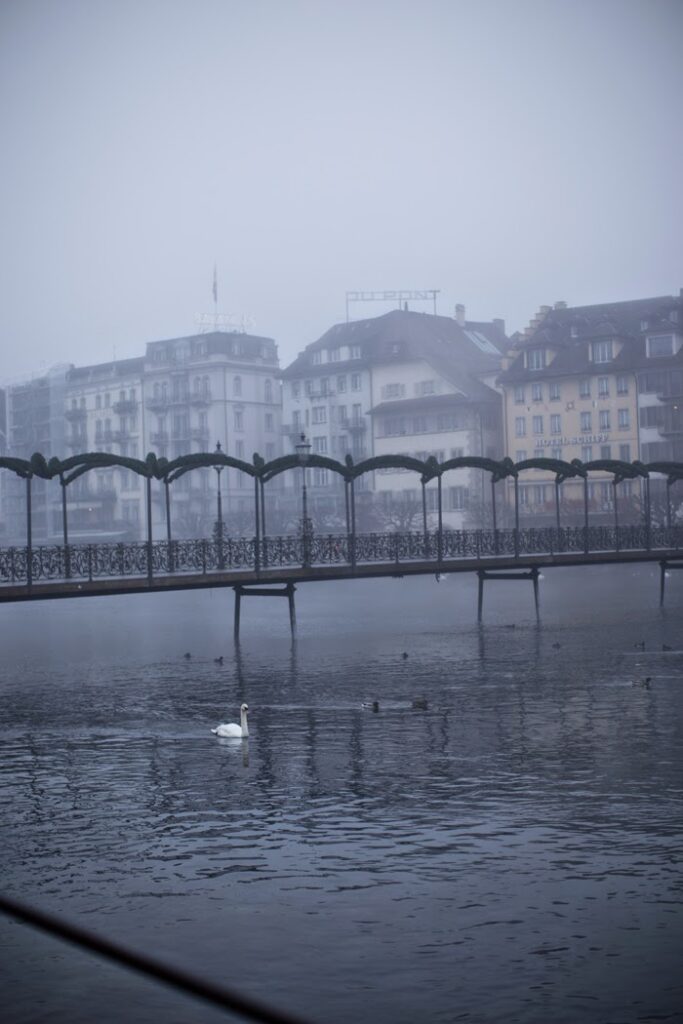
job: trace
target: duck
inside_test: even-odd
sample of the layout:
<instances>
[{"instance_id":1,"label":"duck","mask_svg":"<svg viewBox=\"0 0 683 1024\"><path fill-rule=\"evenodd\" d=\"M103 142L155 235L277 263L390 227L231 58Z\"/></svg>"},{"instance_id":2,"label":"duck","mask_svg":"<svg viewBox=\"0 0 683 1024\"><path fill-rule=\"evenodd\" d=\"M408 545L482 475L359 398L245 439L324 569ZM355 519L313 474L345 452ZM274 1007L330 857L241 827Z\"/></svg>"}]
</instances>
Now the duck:
<instances>
[{"instance_id":1,"label":"duck","mask_svg":"<svg viewBox=\"0 0 683 1024\"><path fill-rule=\"evenodd\" d=\"M403 660L407 660L409 656L408 652L403 651L401 656Z\"/></svg>"},{"instance_id":2,"label":"duck","mask_svg":"<svg viewBox=\"0 0 683 1024\"><path fill-rule=\"evenodd\" d=\"M645 642L646 641L643 640L639 641L634 644L634 648L642 650L645 650Z\"/></svg>"},{"instance_id":3,"label":"duck","mask_svg":"<svg viewBox=\"0 0 683 1024\"><path fill-rule=\"evenodd\" d=\"M633 681L632 685L641 687L649 690L651 686L651 681L652 677L647 676L644 680L637 680Z\"/></svg>"},{"instance_id":4,"label":"duck","mask_svg":"<svg viewBox=\"0 0 683 1024\"><path fill-rule=\"evenodd\" d=\"M222 665L224 661L224 656L221 655L220 657L214 658L214 662L217 664Z\"/></svg>"},{"instance_id":5,"label":"duck","mask_svg":"<svg viewBox=\"0 0 683 1024\"><path fill-rule=\"evenodd\" d=\"M665 651L671 651L674 649L669 645L668 645L664 643L662 645L662 650Z\"/></svg>"},{"instance_id":6,"label":"duck","mask_svg":"<svg viewBox=\"0 0 683 1024\"><path fill-rule=\"evenodd\" d=\"M412 709L419 710L428 710L428 702L426 698L421 697L413 699L411 705Z\"/></svg>"},{"instance_id":7,"label":"duck","mask_svg":"<svg viewBox=\"0 0 683 1024\"><path fill-rule=\"evenodd\" d=\"M190 652L186 652L187 653L184 653L183 657L188 660L191 659L191 654Z\"/></svg>"},{"instance_id":8,"label":"duck","mask_svg":"<svg viewBox=\"0 0 683 1024\"><path fill-rule=\"evenodd\" d=\"M362 708L365 710L370 710L374 712L378 712L380 706L378 700L374 700L370 701L364 701L362 704Z\"/></svg>"},{"instance_id":9,"label":"duck","mask_svg":"<svg viewBox=\"0 0 683 1024\"><path fill-rule=\"evenodd\" d=\"M249 736L247 719L248 709L248 705L244 702L240 708L240 724L233 723L221 724L210 731L221 738L240 738L245 739Z\"/></svg>"},{"instance_id":10,"label":"duck","mask_svg":"<svg viewBox=\"0 0 683 1024\"><path fill-rule=\"evenodd\" d=\"M560 649L561 645L559 642L554 642L551 646L555 649Z\"/></svg>"}]
</instances>

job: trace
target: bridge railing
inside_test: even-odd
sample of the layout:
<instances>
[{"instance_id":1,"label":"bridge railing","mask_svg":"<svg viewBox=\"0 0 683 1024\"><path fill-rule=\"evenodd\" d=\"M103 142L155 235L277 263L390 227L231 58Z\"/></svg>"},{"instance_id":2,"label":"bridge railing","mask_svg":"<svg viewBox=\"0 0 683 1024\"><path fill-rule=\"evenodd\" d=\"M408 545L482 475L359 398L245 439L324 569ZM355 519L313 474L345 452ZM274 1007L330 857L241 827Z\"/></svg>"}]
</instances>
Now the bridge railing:
<instances>
[{"instance_id":1,"label":"bridge railing","mask_svg":"<svg viewBox=\"0 0 683 1024\"><path fill-rule=\"evenodd\" d=\"M522 557L528 555L642 550L669 551L683 548L683 526L609 526L483 530L454 530L424 532L313 535L306 538L285 536L262 539L257 545L256 538L225 539L220 543L203 539L130 543L40 546L32 548L29 572L27 547L0 548L0 583L24 585L40 581L81 580L122 577L155 577L172 575L213 573L223 571L373 563L394 564L422 561L434 562L436 569L455 559L489 559L497 556Z\"/></svg>"}]
</instances>

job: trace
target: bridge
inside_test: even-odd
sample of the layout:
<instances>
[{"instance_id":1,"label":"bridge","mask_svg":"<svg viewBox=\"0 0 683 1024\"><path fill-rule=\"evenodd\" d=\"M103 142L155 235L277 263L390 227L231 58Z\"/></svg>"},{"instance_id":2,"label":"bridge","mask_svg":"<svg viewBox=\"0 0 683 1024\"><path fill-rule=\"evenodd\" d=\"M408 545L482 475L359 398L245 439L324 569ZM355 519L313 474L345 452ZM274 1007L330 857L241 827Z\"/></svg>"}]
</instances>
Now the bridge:
<instances>
[{"instance_id":1,"label":"bridge","mask_svg":"<svg viewBox=\"0 0 683 1024\"><path fill-rule=\"evenodd\" d=\"M26 544L0 548L0 602L6 602L231 586L235 592L235 625L238 630L240 598L249 594L287 596L294 628L294 587L301 582L467 572L479 574L479 617L486 579L531 579L538 609L538 574L543 567L657 561L660 566L660 603L664 598L666 570L683 568L683 528L673 513L672 486L683 479L683 463L629 463L607 460L584 463L539 458L516 464L471 456L438 463L433 457L424 462L405 456L379 456L355 465L349 455L343 464L320 455L288 455L266 464L257 454L250 465L219 452L184 456L169 462L150 453L144 461L103 452L46 461L38 452L28 460L0 457L0 466L26 480ZM68 533L66 491L71 482L92 469L117 466L139 473L146 481L147 539L139 542L70 544ZM254 479L254 536L233 538L224 536L221 520L214 539L177 540L171 536L170 485L184 473L209 466L238 468ZM343 477L346 501L346 530L339 534L315 535L306 516L304 474L302 528L297 536L267 536L264 484L288 468L329 468ZM418 473L422 487L422 531L361 533L356 530L354 482L362 474L385 468L397 468ZM443 526L441 478L452 469L478 468L490 478L491 528L454 530ZM62 492L63 543L35 546L32 537L31 484L34 475L47 480L58 479ZM545 470L555 474L555 514L553 526L522 527L518 493L518 478L528 470ZM614 486L612 524L590 523L588 489L590 473L611 473ZM627 478L643 480L644 500L637 524L620 524L616 485ZM560 485L571 476L584 480L583 525L561 525ZM499 528L495 485L510 477L514 484L513 525ZM155 541L152 530L152 481L163 484L166 501L166 538ZM666 479L666 510L654 521L650 500L650 477L655 475ZM426 486L434 480L437 491L437 529L428 529Z\"/></svg>"}]
</instances>

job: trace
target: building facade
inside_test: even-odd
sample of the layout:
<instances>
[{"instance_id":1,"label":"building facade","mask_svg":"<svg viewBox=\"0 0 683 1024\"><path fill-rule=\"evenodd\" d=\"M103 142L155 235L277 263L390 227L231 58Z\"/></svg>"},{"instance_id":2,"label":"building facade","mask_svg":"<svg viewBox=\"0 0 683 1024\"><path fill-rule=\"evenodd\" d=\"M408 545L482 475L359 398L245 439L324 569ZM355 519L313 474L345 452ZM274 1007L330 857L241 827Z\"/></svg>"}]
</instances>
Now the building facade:
<instances>
[{"instance_id":1,"label":"building facade","mask_svg":"<svg viewBox=\"0 0 683 1024\"><path fill-rule=\"evenodd\" d=\"M214 451L218 441L225 453L250 462L256 451L266 459L275 458L281 451L280 387L277 348L274 340L240 333L217 332L148 343L143 357L82 367L60 366L48 375L8 390L9 427L8 454L26 458L36 451L60 458L95 450L141 459L149 452L171 459L194 452ZM140 538L144 533L145 503L143 480L130 470L115 468L91 470L68 486L67 509L72 540ZM244 510L253 506L253 486L248 476L230 467L218 475L211 469L195 470L179 478L171 487L174 536L206 536L215 520L219 480L226 522L239 520ZM33 523L36 540L47 542L61 538L61 497L57 481L32 480ZM25 533L25 484L10 473L3 473L3 521L5 537L20 542ZM165 527L164 489L156 483L153 487L153 523L157 536Z\"/></svg>"},{"instance_id":2,"label":"building facade","mask_svg":"<svg viewBox=\"0 0 683 1024\"><path fill-rule=\"evenodd\" d=\"M601 460L652 461L677 458L682 448L677 403L683 381L683 301L680 295L570 308L564 303L542 307L524 334L516 337L499 380L503 393L506 454L516 462L541 457L588 463ZM541 519L555 514L554 474L539 470L527 470L519 481L520 507ZM613 474L596 470L590 474L589 501L593 512L611 513L614 499ZM583 507L583 484L576 478L562 484L563 503L578 516ZM618 485L618 496L631 500L636 512L640 497L638 482L628 480Z\"/></svg>"},{"instance_id":3,"label":"building facade","mask_svg":"<svg viewBox=\"0 0 683 1024\"><path fill-rule=\"evenodd\" d=\"M491 385L499 370L502 353L508 345L502 321L475 323L467 321L460 306L454 319L398 309L376 318L336 325L301 354L283 373L283 419L286 443L291 452L302 431L310 439L312 451L341 460L350 454L356 463L374 455L405 454L424 460L432 454L440 461L460 455L502 456L500 398ZM385 468L361 479L374 496L374 517L377 527L418 528L422 514L421 484L414 473ZM481 511L481 471L463 469L451 472L444 482L444 524L456 529ZM309 471L312 505L341 515L343 504L342 482L323 469ZM436 512L436 485L428 488L429 514Z\"/></svg>"}]
</instances>

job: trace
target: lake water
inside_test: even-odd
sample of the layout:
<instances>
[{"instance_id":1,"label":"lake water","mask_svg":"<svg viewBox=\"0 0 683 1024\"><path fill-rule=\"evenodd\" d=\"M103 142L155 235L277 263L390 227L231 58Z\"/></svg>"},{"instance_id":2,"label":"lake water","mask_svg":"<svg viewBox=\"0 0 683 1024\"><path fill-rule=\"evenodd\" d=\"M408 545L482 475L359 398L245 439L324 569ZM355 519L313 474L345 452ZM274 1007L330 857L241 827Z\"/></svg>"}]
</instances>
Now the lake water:
<instances>
[{"instance_id":1,"label":"lake water","mask_svg":"<svg viewBox=\"0 0 683 1024\"><path fill-rule=\"evenodd\" d=\"M240 648L232 642L232 593L224 591L88 599L2 607L0 810L2 889L13 896L316 1022L399 1024L450 1022L630 1022L683 1019L683 871L681 867L683 779L683 573L671 574L665 610L658 609L658 567L602 567L548 570L541 584L541 622L536 624L530 583L487 583L482 627L476 624L476 578L466 576L302 585L297 592L298 640L291 644L285 600L243 601ZM14 1022L213 1022L232 1018L0 916L0 980L4 1021ZM249 742L216 740L209 729L220 721L236 721L242 700L250 705Z\"/></svg>"}]
</instances>

